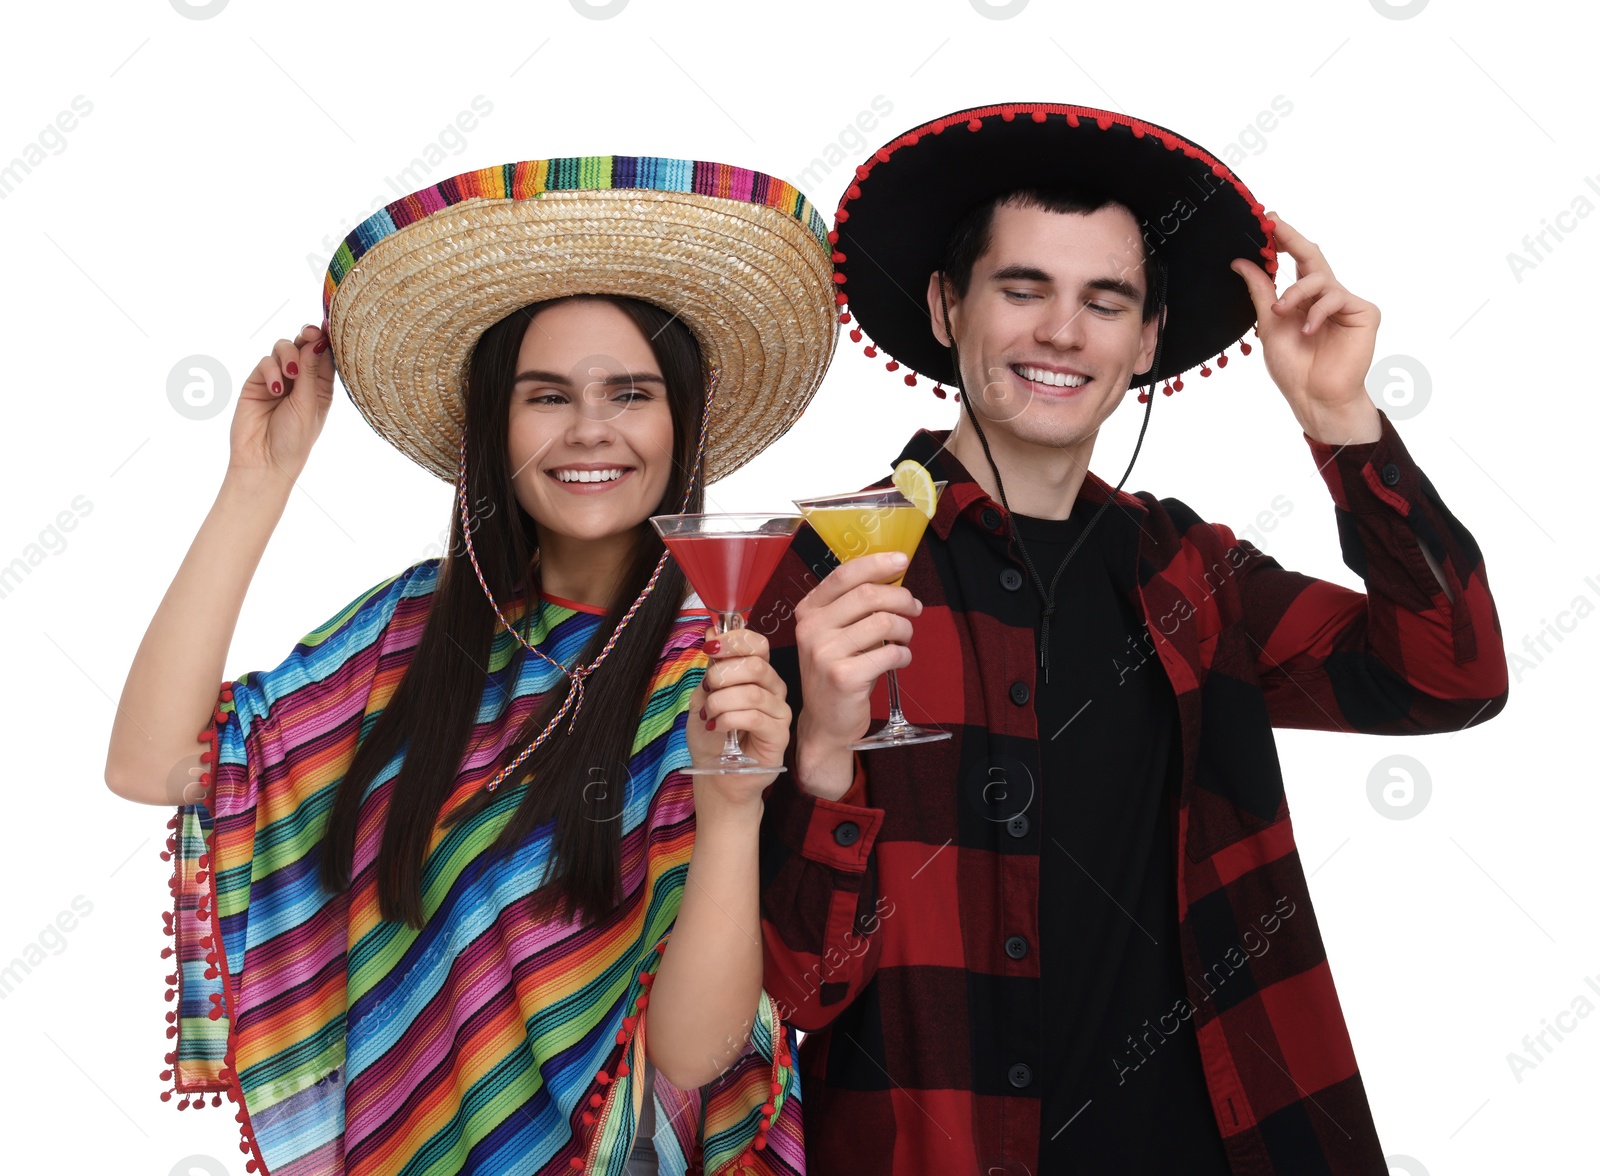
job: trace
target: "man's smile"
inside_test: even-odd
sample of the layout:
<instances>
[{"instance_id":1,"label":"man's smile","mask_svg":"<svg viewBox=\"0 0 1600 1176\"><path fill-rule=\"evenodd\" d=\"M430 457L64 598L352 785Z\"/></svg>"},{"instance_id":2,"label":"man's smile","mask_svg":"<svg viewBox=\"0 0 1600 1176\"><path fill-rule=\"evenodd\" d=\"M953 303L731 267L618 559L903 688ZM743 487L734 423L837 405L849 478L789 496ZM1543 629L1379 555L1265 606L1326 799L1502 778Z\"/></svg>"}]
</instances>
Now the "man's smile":
<instances>
[{"instance_id":1,"label":"man's smile","mask_svg":"<svg viewBox=\"0 0 1600 1176\"><path fill-rule=\"evenodd\" d=\"M1072 369L1060 366L1017 363L1009 366L1010 370L1029 392L1036 394L1059 396L1071 396L1091 382L1091 377Z\"/></svg>"}]
</instances>

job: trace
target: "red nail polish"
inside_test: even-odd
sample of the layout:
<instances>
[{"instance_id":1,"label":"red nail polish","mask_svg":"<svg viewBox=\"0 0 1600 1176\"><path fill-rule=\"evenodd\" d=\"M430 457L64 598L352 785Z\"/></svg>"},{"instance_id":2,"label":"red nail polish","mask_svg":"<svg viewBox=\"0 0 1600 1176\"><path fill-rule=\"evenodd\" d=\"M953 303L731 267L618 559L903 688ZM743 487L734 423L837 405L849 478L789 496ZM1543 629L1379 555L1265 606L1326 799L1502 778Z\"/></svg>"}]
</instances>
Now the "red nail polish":
<instances>
[{"instance_id":1,"label":"red nail polish","mask_svg":"<svg viewBox=\"0 0 1600 1176\"><path fill-rule=\"evenodd\" d=\"M708 654L713 655L719 652L722 644L720 640L708 640L705 644L705 649Z\"/></svg>"},{"instance_id":2,"label":"red nail polish","mask_svg":"<svg viewBox=\"0 0 1600 1176\"><path fill-rule=\"evenodd\" d=\"M703 720L707 720L707 713L706 709L703 705L699 710L699 717Z\"/></svg>"},{"instance_id":3,"label":"red nail polish","mask_svg":"<svg viewBox=\"0 0 1600 1176\"><path fill-rule=\"evenodd\" d=\"M709 731L716 729L716 719L711 719L706 724L706 729Z\"/></svg>"},{"instance_id":4,"label":"red nail polish","mask_svg":"<svg viewBox=\"0 0 1600 1176\"><path fill-rule=\"evenodd\" d=\"M321 338L313 347L313 352L320 355L328 346L328 342L326 338Z\"/></svg>"},{"instance_id":5,"label":"red nail polish","mask_svg":"<svg viewBox=\"0 0 1600 1176\"><path fill-rule=\"evenodd\" d=\"M281 393L282 389L281 383L278 381L272 381L271 390L276 394Z\"/></svg>"},{"instance_id":6,"label":"red nail polish","mask_svg":"<svg viewBox=\"0 0 1600 1176\"><path fill-rule=\"evenodd\" d=\"M286 374L291 378L298 376L298 365L293 362L289 362L285 368Z\"/></svg>"}]
</instances>

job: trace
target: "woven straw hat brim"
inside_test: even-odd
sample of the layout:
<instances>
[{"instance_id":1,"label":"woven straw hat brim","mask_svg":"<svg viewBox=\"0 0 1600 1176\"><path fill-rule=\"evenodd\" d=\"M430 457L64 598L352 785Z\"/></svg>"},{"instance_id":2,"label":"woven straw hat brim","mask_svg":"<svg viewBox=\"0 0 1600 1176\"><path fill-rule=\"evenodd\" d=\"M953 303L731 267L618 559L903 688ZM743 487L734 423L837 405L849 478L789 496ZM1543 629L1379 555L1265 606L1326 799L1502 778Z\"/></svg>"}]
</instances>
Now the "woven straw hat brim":
<instances>
[{"instance_id":1,"label":"woven straw hat brim","mask_svg":"<svg viewBox=\"0 0 1600 1176\"><path fill-rule=\"evenodd\" d=\"M607 293L641 298L679 316L698 339L705 361L720 372L706 440L706 483L717 481L752 459L787 430L808 404L829 364L838 332L831 263L825 246L796 218L770 206L693 193L640 189L548 191L533 199L470 199L437 211L373 244L338 284L328 308L329 332L339 374L366 421L387 440L441 479L455 480L465 419L465 371L473 347L486 329L520 307L569 294Z\"/></svg>"}]
</instances>

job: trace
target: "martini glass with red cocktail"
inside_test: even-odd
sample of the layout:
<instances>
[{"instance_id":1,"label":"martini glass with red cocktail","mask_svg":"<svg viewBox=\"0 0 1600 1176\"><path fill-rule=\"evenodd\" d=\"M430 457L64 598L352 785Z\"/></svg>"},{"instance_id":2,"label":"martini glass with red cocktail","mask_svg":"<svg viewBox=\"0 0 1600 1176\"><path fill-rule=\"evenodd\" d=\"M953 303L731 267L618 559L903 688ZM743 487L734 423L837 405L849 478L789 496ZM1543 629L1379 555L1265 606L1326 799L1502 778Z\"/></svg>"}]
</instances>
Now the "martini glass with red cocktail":
<instances>
[{"instance_id":1,"label":"martini glass with red cocktail","mask_svg":"<svg viewBox=\"0 0 1600 1176\"><path fill-rule=\"evenodd\" d=\"M651 522L705 606L718 614L723 632L745 627L744 615L753 608L789 546L803 518L797 515L743 514L682 514L651 517ZM737 731L728 730L722 753L713 762L684 769L689 774L762 774L785 771L784 765L764 765L740 748Z\"/></svg>"}]
</instances>

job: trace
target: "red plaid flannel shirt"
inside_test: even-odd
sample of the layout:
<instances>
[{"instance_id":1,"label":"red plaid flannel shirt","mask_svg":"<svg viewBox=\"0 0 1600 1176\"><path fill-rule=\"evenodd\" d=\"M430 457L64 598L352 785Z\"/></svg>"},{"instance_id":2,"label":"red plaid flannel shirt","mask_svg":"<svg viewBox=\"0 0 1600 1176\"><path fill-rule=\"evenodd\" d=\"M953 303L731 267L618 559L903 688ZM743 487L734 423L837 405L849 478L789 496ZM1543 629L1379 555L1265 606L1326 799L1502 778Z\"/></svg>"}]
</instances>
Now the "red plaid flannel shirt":
<instances>
[{"instance_id":1,"label":"red plaid flannel shirt","mask_svg":"<svg viewBox=\"0 0 1600 1176\"><path fill-rule=\"evenodd\" d=\"M1450 732L1499 714L1509 691L1500 627L1478 545L1439 498L1382 411L1379 440L1336 448L1303 435L1333 499L1344 563L1365 580L1366 594L1294 572L1176 499L1118 493L1115 501L1142 524L1135 597L1179 703L1183 765L1177 832L1179 938L1208 1089L1230 1162L1237 1174L1384 1176L1386 1169L1296 849L1272 732L1273 726L1382 734ZM1014 960L1002 950L1008 933L1037 934L1039 829L983 819L981 794L996 774L1040 773L1033 691L1038 656L1031 619L1006 616L1007 593L991 590L1003 568L1020 567L1007 515L947 452L935 472L950 482L904 582L924 604L901 681L908 719L954 731L953 740L858 755L855 784L839 802L817 798L798 788L791 741L789 768L769 791L761 836L765 985L788 1020L806 1033L800 1052L808 1159L811 1173L1038 1172L1039 1088L1017 1089L1007 1079L1023 1041L1037 1044L1043 1009L1036 951ZM792 607L834 564L814 534L804 528L750 619L768 637L797 715L802 705ZM902 454L928 462L947 434L920 431ZM1081 492L1098 504L1113 490L1091 472ZM1421 554L1424 543L1443 569L1448 596ZM888 715L882 678L871 704L875 719Z\"/></svg>"}]
</instances>

